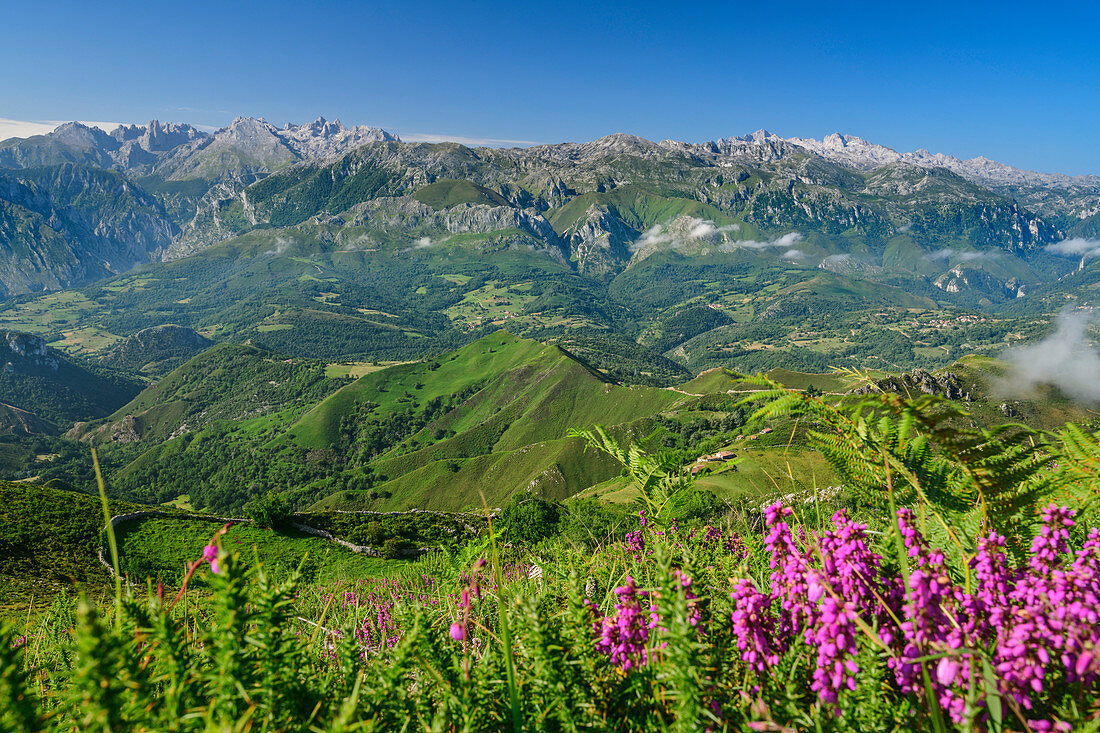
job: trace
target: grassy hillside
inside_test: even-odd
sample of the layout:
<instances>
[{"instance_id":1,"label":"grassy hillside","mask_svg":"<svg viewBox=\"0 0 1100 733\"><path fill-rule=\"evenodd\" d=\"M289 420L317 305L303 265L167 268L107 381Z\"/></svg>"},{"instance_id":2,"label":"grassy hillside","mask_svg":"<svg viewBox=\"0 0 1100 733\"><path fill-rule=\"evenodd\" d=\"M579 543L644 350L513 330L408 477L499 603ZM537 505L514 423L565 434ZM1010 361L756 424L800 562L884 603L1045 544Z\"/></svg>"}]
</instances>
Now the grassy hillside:
<instances>
[{"instance_id":1,"label":"grassy hillside","mask_svg":"<svg viewBox=\"0 0 1100 733\"><path fill-rule=\"evenodd\" d=\"M666 390L610 384L596 371L563 350L500 332L432 362L397 366L368 375L337 392L308 413L290 431L290 438L300 445L316 449L329 448L363 454L378 482L369 492L341 491L320 502L318 507L361 506L372 493L377 502L369 506L391 508L418 506L454 509L481 503L481 495L495 506L516 490L532 490L542 495L564 498L618 470L606 458L582 452L580 441L564 439L569 429L597 424L629 425L686 400L681 394Z\"/></svg>"},{"instance_id":2,"label":"grassy hillside","mask_svg":"<svg viewBox=\"0 0 1100 733\"><path fill-rule=\"evenodd\" d=\"M293 530L275 531L244 525L233 525L222 540L223 547L232 552L239 552L248 561L257 560L277 576L284 575L295 568L302 568L305 582L325 583L389 575L406 563L357 554L327 540ZM170 587L178 586L186 563L202 556L203 548L221 525L215 522L166 518L147 518L124 524L119 531L120 563L123 574L138 582L148 578L162 581Z\"/></svg>"},{"instance_id":3,"label":"grassy hillside","mask_svg":"<svg viewBox=\"0 0 1100 733\"><path fill-rule=\"evenodd\" d=\"M99 497L54 489L28 483L0 482L0 575L22 578L36 578L100 584L108 579L108 573L97 560L100 544L100 531L105 523ZM124 502L111 502L112 513L120 513L147 508Z\"/></svg>"},{"instance_id":4,"label":"grassy hillside","mask_svg":"<svg viewBox=\"0 0 1100 733\"><path fill-rule=\"evenodd\" d=\"M191 359L145 390L103 422L85 426L76 437L94 436L100 439L160 441L178 433L193 431L218 420L238 420L277 412L291 407L308 405L338 387L339 382L326 377L324 363L303 359L289 359L257 346L219 343Z\"/></svg>"},{"instance_id":5,"label":"grassy hillside","mask_svg":"<svg viewBox=\"0 0 1100 733\"><path fill-rule=\"evenodd\" d=\"M712 369L674 388L630 386L610 381L605 373L559 347L498 331L455 351L425 360L373 368L354 381L326 378L321 363L289 359L253 346L219 345L190 361L96 429L117 495L150 504L175 503L185 494L191 507L222 513L238 511L250 500L269 491L286 492L298 508L394 510L418 507L452 510L503 504L518 491L562 500L615 477L620 467L567 436L570 429L605 424L624 442L644 440L648 446L685 450L685 461L743 433L762 456L714 486L719 495L735 497L752 488L758 494L778 475L812 456L795 457L806 442L788 426L776 424L772 434L757 434L764 426L743 426L749 411L735 407L745 389L732 369ZM954 380L954 395L970 394L966 408L983 424L1018 418L1044 428L1092 416L1055 393L1033 400L996 393L996 362L973 357L934 373L934 379ZM767 374L787 386L841 395L860 385L859 378L835 373L778 369ZM86 455L75 453L32 467L43 479L61 478L91 490ZM826 468L807 465L806 471L794 471L797 483L830 482ZM886 347L906 334L882 328L868 331ZM31 455L10 457L26 469Z\"/></svg>"},{"instance_id":6,"label":"grassy hillside","mask_svg":"<svg viewBox=\"0 0 1100 733\"><path fill-rule=\"evenodd\" d=\"M461 204L481 204L495 206L508 206L507 201L497 193L467 180L441 179L426 186L415 193L412 198L435 208L444 209Z\"/></svg>"}]
</instances>

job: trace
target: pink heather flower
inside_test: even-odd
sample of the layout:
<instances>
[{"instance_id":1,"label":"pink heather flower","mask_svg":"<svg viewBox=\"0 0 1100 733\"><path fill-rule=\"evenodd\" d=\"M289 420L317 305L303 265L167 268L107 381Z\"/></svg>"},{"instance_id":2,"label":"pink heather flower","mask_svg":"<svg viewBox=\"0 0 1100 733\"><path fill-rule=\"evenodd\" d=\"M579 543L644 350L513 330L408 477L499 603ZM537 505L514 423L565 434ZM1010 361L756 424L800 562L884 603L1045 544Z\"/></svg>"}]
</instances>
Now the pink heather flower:
<instances>
[{"instance_id":1,"label":"pink heather flower","mask_svg":"<svg viewBox=\"0 0 1100 733\"><path fill-rule=\"evenodd\" d=\"M945 656L939 660L936 670L936 676L937 680L941 685L948 686L954 682L960 671L960 665L956 660Z\"/></svg>"},{"instance_id":2,"label":"pink heather flower","mask_svg":"<svg viewBox=\"0 0 1100 733\"><path fill-rule=\"evenodd\" d=\"M203 561L210 563L211 571L215 574L220 574L221 570L218 558L219 551L216 544L211 544L204 547L203 552Z\"/></svg>"},{"instance_id":3,"label":"pink heather flower","mask_svg":"<svg viewBox=\"0 0 1100 733\"><path fill-rule=\"evenodd\" d=\"M463 641L466 637L466 628L460 623L457 622L450 625L450 634L453 639L457 641Z\"/></svg>"}]
</instances>

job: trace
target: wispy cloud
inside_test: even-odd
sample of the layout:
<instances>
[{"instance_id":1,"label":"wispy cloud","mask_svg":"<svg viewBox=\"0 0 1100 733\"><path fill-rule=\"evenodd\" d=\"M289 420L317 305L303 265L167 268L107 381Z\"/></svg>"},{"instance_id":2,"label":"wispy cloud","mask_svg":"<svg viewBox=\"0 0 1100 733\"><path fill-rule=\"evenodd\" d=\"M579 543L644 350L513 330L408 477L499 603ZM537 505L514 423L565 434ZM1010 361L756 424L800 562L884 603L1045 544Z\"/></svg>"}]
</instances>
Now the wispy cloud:
<instances>
[{"instance_id":1,"label":"wispy cloud","mask_svg":"<svg viewBox=\"0 0 1100 733\"><path fill-rule=\"evenodd\" d=\"M280 255L285 253L295 242L292 238L277 236L274 242L275 246L262 254L266 255Z\"/></svg>"},{"instance_id":2,"label":"wispy cloud","mask_svg":"<svg viewBox=\"0 0 1100 733\"><path fill-rule=\"evenodd\" d=\"M1079 256L1086 258L1090 258L1100 256L1100 240L1084 238L1072 238L1053 244L1046 246L1046 251L1057 254L1076 257Z\"/></svg>"},{"instance_id":3,"label":"wispy cloud","mask_svg":"<svg viewBox=\"0 0 1100 733\"><path fill-rule=\"evenodd\" d=\"M736 249L763 250L771 248L785 249L784 256L786 257L793 252L798 252L800 255L787 257L791 259L804 255L801 251L793 247L802 240L803 236L800 232L792 231L775 239L762 241L756 240L739 240L723 243L720 248L729 251Z\"/></svg>"},{"instance_id":4,"label":"wispy cloud","mask_svg":"<svg viewBox=\"0 0 1100 733\"><path fill-rule=\"evenodd\" d=\"M35 135L42 135L50 132L66 121L46 120L16 120L4 118L0 118L0 140L16 137L27 137ZM81 123L90 127L96 127L109 132L117 127L122 123L114 122L91 121L80 121Z\"/></svg>"},{"instance_id":5,"label":"wispy cloud","mask_svg":"<svg viewBox=\"0 0 1100 733\"><path fill-rule=\"evenodd\" d=\"M935 260L942 259L946 261L968 262L982 260L995 259L999 257L999 253L993 252L983 252L956 250L948 248L944 248L924 255L924 259L929 260Z\"/></svg>"},{"instance_id":6,"label":"wispy cloud","mask_svg":"<svg viewBox=\"0 0 1100 733\"><path fill-rule=\"evenodd\" d=\"M731 234L740 230L741 224L735 223L719 226L714 221L688 216L681 216L671 222L656 225L647 230L628 247L633 252L649 250L661 245L670 245L672 249L679 249L693 242L698 242L715 245L719 251L728 252L739 250L763 251L771 249L782 250L779 256L790 261L806 258L807 254L795 246L804 239L800 232L793 231L771 240L732 239Z\"/></svg>"},{"instance_id":7,"label":"wispy cloud","mask_svg":"<svg viewBox=\"0 0 1100 733\"><path fill-rule=\"evenodd\" d=\"M638 251L646 248L670 243L675 249L694 240L710 240L727 239L728 233L740 230L740 225L736 223L718 226L712 221L683 215L665 225L657 224L647 230L628 247L632 251Z\"/></svg>"},{"instance_id":8,"label":"wispy cloud","mask_svg":"<svg viewBox=\"0 0 1100 733\"><path fill-rule=\"evenodd\" d=\"M523 147L543 144L542 142L527 140L484 137L475 137L456 135L428 133L398 133L402 141L409 142L421 142L436 143L453 142L468 146L493 147L506 147L510 146Z\"/></svg>"}]
</instances>

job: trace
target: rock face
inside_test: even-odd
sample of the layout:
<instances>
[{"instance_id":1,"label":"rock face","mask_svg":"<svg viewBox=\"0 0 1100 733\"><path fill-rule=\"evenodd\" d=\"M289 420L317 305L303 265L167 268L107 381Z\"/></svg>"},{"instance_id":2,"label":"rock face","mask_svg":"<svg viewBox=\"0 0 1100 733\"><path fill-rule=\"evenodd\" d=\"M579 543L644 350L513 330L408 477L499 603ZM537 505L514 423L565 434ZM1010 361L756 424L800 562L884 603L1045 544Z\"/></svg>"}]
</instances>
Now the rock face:
<instances>
[{"instance_id":1,"label":"rock face","mask_svg":"<svg viewBox=\"0 0 1100 733\"><path fill-rule=\"evenodd\" d=\"M159 258L180 230L157 199L117 172L66 163L51 168L0 171L0 297L45 289L57 289L123 272L137 264Z\"/></svg>"},{"instance_id":2,"label":"rock face","mask_svg":"<svg viewBox=\"0 0 1100 733\"><path fill-rule=\"evenodd\" d=\"M288 124L277 133L285 142L302 159L325 159L344 154L360 146L373 142L398 141L398 137L380 128L366 126L346 127L338 120L330 122L319 116L314 122L303 125L294 125Z\"/></svg>"},{"instance_id":3,"label":"rock face","mask_svg":"<svg viewBox=\"0 0 1100 733\"><path fill-rule=\"evenodd\" d=\"M59 360L52 355L45 340L37 336L19 332L4 332L2 342L4 346L5 369L10 370L17 368L21 370L39 370L57 372L59 368Z\"/></svg>"},{"instance_id":4,"label":"rock face","mask_svg":"<svg viewBox=\"0 0 1100 733\"><path fill-rule=\"evenodd\" d=\"M462 182L484 193L485 199L449 209L440 232L521 231L534 247L567 260L581 273L600 276L620 270L634 260L645 231L678 216L713 219L719 212L774 235L815 232L828 237L864 237L875 244L904 233L922 246L966 246L1030 257L1067 235L1050 222L1100 213L1100 178L1035 175L982 159L967 161L920 151L904 154L853 136L834 134L820 140L781 137L765 131L698 144L614 134L593 141L510 149L467 148L457 144L404 143L383 129L325 120L277 127L262 119L243 117L210 134L190 125L158 122L121 126L111 132L69 122L49 134L0 142L0 221L0 295L79 285L146 261L183 257L256 228L340 223L336 216L358 215L375 199L395 199L394 212L422 189L442 179ZM979 274L918 271L948 293L976 290L1011 298L1023 292L1025 270L996 273L997 283L980 282ZM424 218L414 211L404 230ZM77 187L60 185L68 177L81 182ZM972 271L986 266L970 261Z\"/></svg>"},{"instance_id":5,"label":"rock face","mask_svg":"<svg viewBox=\"0 0 1100 733\"><path fill-rule=\"evenodd\" d=\"M971 395L954 372L948 371L938 375L934 375L920 368L909 372L879 380L873 384L854 389L852 394L870 394L878 392L890 392L915 397L921 394L935 395L954 400L971 401Z\"/></svg>"}]
</instances>

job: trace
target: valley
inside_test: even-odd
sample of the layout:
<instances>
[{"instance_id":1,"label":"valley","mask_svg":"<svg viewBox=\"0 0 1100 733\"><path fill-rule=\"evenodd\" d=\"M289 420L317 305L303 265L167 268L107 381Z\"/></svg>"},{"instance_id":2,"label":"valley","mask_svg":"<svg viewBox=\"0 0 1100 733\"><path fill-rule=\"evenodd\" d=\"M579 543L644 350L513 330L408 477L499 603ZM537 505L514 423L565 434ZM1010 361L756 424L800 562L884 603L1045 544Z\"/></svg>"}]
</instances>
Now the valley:
<instances>
[{"instance_id":1,"label":"valley","mask_svg":"<svg viewBox=\"0 0 1100 733\"><path fill-rule=\"evenodd\" d=\"M585 690L603 689L609 709L590 713L591 729L603 729L632 684L659 684L632 704L654 723L675 718L664 700L664 683L647 670L738 669L758 692L773 678L750 664L751 644L775 644L775 629L793 627L757 589L770 570L797 561L796 575L828 587L878 629L904 612L902 569L915 560L958 583L953 599L993 530L1006 552L988 560L1008 576L1045 583L1033 559L1024 565L1041 503L1073 505L1083 522L1095 523L1097 420L1092 346L1100 273L1093 238L1100 183L927 153L902 154L847 135L814 141L762 133L692 145L616 134L585 143L490 148L404 141L378 128L344 126L322 120L282 128L249 117L210 133L184 124L123 127L108 134L73 122L49 134L0 142L0 618L46 649L46 665L67 670L68 635L90 608L116 608L116 619L158 619L161 649L174 648L177 628L229 659L233 640L203 637L199 618L248 627L234 636L301 656L303 669L409 670L458 681L456 690L500 690L496 650L512 618L527 658L522 685L537 691L551 679L579 679ZM876 720L902 720L878 699L922 701L920 690L903 691L881 669L908 654L893 638L864 643L861 677ZM599 640L639 608L637 598L653 592L650 646L609 656ZM719 691L696 681L746 720L760 717L727 678ZM821 714L823 699L806 679L783 709ZM913 520L936 549L905 534L916 550L893 557L890 542ZM792 680L818 669L791 646L781 653ZM395 680L389 700L418 700L423 712L439 704ZM877 588L841 587L853 557L869 558L851 577L873 578ZM134 589L149 588L151 610L138 612ZM471 665L493 679L468 684ZM857 538L856 551L838 550L839 538Z\"/></svg>"}]
</instances>

